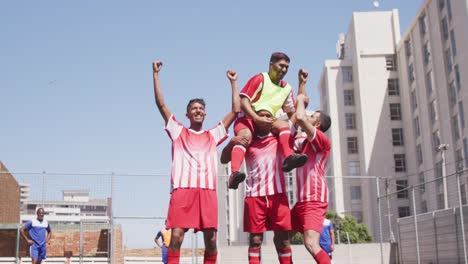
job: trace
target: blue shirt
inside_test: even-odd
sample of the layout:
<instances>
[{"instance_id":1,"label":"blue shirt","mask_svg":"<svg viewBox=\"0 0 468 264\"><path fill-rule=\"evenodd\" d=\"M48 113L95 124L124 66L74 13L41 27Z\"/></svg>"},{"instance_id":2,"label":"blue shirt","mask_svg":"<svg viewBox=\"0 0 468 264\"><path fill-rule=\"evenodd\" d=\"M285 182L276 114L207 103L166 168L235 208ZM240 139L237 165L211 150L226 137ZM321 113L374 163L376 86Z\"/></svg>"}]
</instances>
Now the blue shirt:
<instances>
[{"instance_id":1,"label":"blue shirt","mask_svg":"<svg viewBox=\"0 0 468 264\"><path fill-rule=\"evenodd\" d=\"M332 223L330 220L326 219L324 219L324 221L322 231L320 237L320 246L328 253L330 253L330 251L332 243L331 233L334 228Z\"/></svg>"},{"instance_id":2,"label":"blue shirt","mask_svg":"<svg viewBox=\"0 0 468 264\"><path fill-rule=\"evenodd\" d=\"M48 220L44 220L41 222L36 219L29 221L24 224L24 228L29 231L29 235L32 240L38 245L41 246L46 244L47 238L47 233L51 231L50 226L47 221Z\"/></svg>"}]
</instances>

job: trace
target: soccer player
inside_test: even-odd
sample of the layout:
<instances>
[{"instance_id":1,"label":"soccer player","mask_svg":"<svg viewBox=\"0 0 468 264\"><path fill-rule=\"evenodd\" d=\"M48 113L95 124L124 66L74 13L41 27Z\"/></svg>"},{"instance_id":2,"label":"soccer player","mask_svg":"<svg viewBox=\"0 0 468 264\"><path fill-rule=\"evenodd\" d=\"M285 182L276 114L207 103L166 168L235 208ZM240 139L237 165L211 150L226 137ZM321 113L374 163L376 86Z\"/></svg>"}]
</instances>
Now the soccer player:
<instances>
[{"instance_id":1,"label":"soccer player","mask_svg":"<svg viewBox=\"0 0 468 264\"><path fill-rule=\"evenodd\" d=\"M288 71L290 59L286 54L280 52L276 52L271 55L268 73L263 73L256 75L250 79L240 93L242 112L237 119L234 127L235 135L243 137L249 143L245 146L240 144L235 145L232 150L231 161L231 174L229 180L229 188L233 189L237 189L239 184L244 181L246 175L239 171L247 149L255 133L255 127L260 127L271 128L277 113L281 108L290 116L294 113L294 100L291 86L282 79ZM286 158L282 165L282 170L288 172L295 168L303 165L307 160L307 156L303 154L296 154L291 148L289 144L290 136L290 131L289 127L284 127L279 132L278 137L280 146L283 154ZM272 117L261 117L256 113L261 110L265 110L271 113Z\"/></svg>"},{"instance_id":2,"label":"soccer player","mask_svg":"<svg viewBox=\"0 0 468 264\"><path fill-rule=\"evenodd\" d=\"M325 218L323 222L323 225L320 237L320 245L322 249L326 251L330 258L331 260L332 258L332 252L334 249L335 241L334 228L333 224L330 220Z\"/></svg>"},{"instance_id":3,"label":"soccer player","mask_svg":"<svg viewBox=\"0 0 468 264\"><path fill-rule=\"evenodd\" d=\"M270 131L268 127L257 126L254 138L246 152L245 158L247 167L246 192L246 196L244 202L244 232L249 232L249 239L248 258L250 264L260 264L261 256L261 247L263 240L264 231L274 231L274 242L278 255L279 262L282 264L288 264L292 263L292 256L288 234L291 229L291 222L289 204L286 193L284 172L280 168L281 164L284 159L278 145L278 139ZM239 136L235 136L223 150L220 162L225 163L229 162L232 148L236 145L246 145L245 139ZM260 110L256 114L262 118L272 118L272 114L265 110Z\"/></svg>"},{"instance_id":4,"label":"soccer player","mask_svg":"<svg viewBox=\"0 0 468 264\"><path fill-rule=\"evenodd\" d=\"M159 246L162 250L162 260L164 264L166 264L168 263L167 254L168 248L170 244L171 232L171 230L166 227L165 227L159 231L158 232L154 240L158 247ZM161 243L159 240L161 237ZM167 224L167 220L165 223Z\"/></svg>"},{"instance_id":5,"label":"soccer player","mask_svg":"<svg viewBox=\"0 0 468 264\"><path fill-rule=\"evenodd\" d=\"M319 242L320 235L328 206L328 190L325 177L325 171L330 152L331 146L330 141L324 133L328 130L331 124L330 117L321 111L315 111L311 116L307 116L305 109L305 103L308 99L305 93L297 95L296 116L297 123L306 134L306 137L298 144L302 147L301 153L307 154L308 158L307 163L303 167L296 169L297 202L291 212L292 222L293 229L302 233L304 238L304 244L306 248L318 264L330 264L330 259L327 253L321 249Z\"/></svg>"},{"instance_id":6,"label":"soccer player","mask_svg":"<svg viewBox=\"0 0 468 264\"><path fill-rule=\"evenodd\" d=\"M157 60L153 65L153 74L155 98L156 104L166 124L165 128L172 142L172 150L171 195L167 218L167 227L172 229L171 240L168 251L168 264L179 263L181 245L186 231L191 228L196 232L200 230L203 231L205 246L204 263L216 263L217 255L216 234L218 218L216 187L217 173L217 156L216 147L227 138L227 128L232 124L240 110L240 105L237 86L237 72L227 70L227 76L231 83L232 93L232 110L213 128L209 130L203 130L203 124L206 115L205 108L205 103L203 99L193 99L188 102L186 116L191 124L188 128L182 125L174 116L164 101L159 81L159 73L163 64Z\"/></svg>"},{"instance_id":7,"label":"soccer player","mask_svg":"<svg viewBox=\"0 0 468 264\"><path fill-rule=\"evenodd\" d=\"M21 234L30 247L30 256L32 260L32 264L41 264L42 260L46 259L46 253L47 249L46 246L49 242L52 236L52 232L49 223L44 218L45 213L43 208L39 208L37 211L37 218L27 222L22 226L21 230ZM28 230L29 238L26 234L25 230Z\"/></svg>"}]
</instances>

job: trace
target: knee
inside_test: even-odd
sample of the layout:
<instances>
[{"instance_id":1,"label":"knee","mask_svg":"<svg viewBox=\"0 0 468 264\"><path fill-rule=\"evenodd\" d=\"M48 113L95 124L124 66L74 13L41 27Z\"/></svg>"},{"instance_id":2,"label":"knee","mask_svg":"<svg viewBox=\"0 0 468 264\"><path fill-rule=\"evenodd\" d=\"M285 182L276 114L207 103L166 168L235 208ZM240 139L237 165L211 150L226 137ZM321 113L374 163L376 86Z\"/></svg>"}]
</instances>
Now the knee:
<instances>
[{"instance_id":1,"label":"knee","mask_svg":"<svg viewBox=\"0 0 468 264\"><path fill-rule=\"evenodd\" d=\"M309 240L305 240L304 243L305 247L307 248L310 253L311 251L313 255L317 254L321 249L319 242L314 240L308 239Z\"/></svg>"},{"instance_id":2,"label":"knee","mask_svg":"<svg viewBox=\"0 0 468 264\"><path fill-rule=\"evenodd\" d=\"M262 242L263 240L261 236L253 236L252 238L251 236L249 243L249 247L256 248L260 248L262 244Z\"/></svg>"},{"instance_id":3,"label":"knee","mask_svg":"<svg viewBox=\"0 0 468 264\"><path fill-rule=\"evenodd\" d=\"M240 137L250 145L250 144L252 140L252 133L251 131L247 129L243 129L238 132L236 136L239 136Z\"/></svg>"},{"instance_id":4,"label":"knee","mask_svg":"<svg viewBox=\"0 0 468 264\"><path fill-rule=\"evenodd\" d=\"M216 236L210 238L206 240L205 239L205 243L206 251L209 252L215 252L217 248L216 243Z\"/></svg>"}]
</instances>

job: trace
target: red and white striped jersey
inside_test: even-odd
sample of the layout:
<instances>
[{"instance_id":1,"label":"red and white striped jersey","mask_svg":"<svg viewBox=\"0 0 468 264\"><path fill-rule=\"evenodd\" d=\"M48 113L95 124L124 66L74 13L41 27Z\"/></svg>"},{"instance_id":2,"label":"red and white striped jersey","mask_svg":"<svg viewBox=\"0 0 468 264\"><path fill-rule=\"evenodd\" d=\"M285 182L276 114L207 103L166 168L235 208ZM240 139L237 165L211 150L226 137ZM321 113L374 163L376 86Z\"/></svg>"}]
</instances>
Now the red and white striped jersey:
<instances>
[{"instance_id":1,"label":"red and white striped jersey","mask_svg":"<svg viewBox=\"0 0 468 264\"><path fill-rule=\"evenodd\" d=\"M300 152L308 156L308 161L304 166L296 169L297 202L310 201L328 202L328 189L325 177L326 168L330 153L331 145L329 140L323 132L317 129L314 138L309 138L300 135L296 136L296 141L301 147Z\"/></svg>"},{"instance_id":2,"label":"red and white striped jersey","mask_svg":"<svg viewBox=\"0 0 468 264\"><path fill-rule=\"evenodd\" d=\"M279 147L278 140L272 133L264 137L258 137L254 138L246 153L245 158L247 168L246 191L246 197L253 197L271 195L285 192L285 177L281 167L283 156L280 148Z\"/></svg>"},{"instance_id":3,"label":"red and white striped jersey","mask_svg":"<svg viewBox=\"0 0 468 264\"><path fill-rule=\"evenodd\" d=\"M195 131L187 128L177 121L173 115L169 119L165 129L172 141L172 160L171 183L171 191L178 188L191 188L216 189L217 169L217 156L216 147L225 140L228 136L227 132L222 122L215 127L207 131Z\"/></svg>"}]
</instances>

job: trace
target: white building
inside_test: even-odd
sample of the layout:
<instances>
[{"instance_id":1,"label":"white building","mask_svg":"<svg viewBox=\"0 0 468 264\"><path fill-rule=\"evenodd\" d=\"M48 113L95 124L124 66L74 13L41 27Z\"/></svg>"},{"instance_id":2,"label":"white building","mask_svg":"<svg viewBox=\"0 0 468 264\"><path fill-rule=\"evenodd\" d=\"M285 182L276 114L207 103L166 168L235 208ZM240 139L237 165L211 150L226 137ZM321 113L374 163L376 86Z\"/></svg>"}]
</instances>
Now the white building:
<instances>
[{"instance_id":1,"label":"white building","mask_svg":"<svg viewBox=\"0 0 468 264\"><path fill-rule=\"evenodd\" d=\"M468 21L468 0L436 0L431 1L425 0L409 27L404 34L397 49L398 54L403 118L405 128L404 135L406 144L408 184L415 185L430 182L416 191L416 210L418 214L439 209L458 206L458 193L456 179L453 175L468 166L468 132L466 126L466 108L468 104L468 91L466 86L468 73L468 32L466 28ZM466 204L466 176L462 176L461 181L462 202ZM435 179L441 179L443 174L448 175L447 182L447 192L444 191L444 181ZM440 151L439 146L449 144L446 150Z\"/></svg>"},{"instance_id":2,"label":"white building","mask_svg":"<svg viewBox=\"0 0 468 264\"><path fill-rule=\"evenodd\" d=\"M325 61L319 84L319 89L321 96L321 108L330 115L332 122L331 128L327 133L332 143L332 151L327 174L336 177L328 180L331 200L330 209L336 210L339 215L352 215L367 225L376 240L378 240L377 186L375 179L360 179L359 176L400 177L406 175L401 163L405 153L405 148L392 141L392 133L403 129L400 96L393 96L392 91L398 87L398 76L395 52L400 39L399 18L397 10L385 12L354 13L346 35L341 34L337 46L338 59ZM410 202L406 199L398 202L405 206Z\"/></svg>"},{"instance_id":3,"label":"white building","mask_svg":"<svg viewBox=\"0 0 468 264\"><path fill-rule=\"evenodd\" d=\"M89 194L89 190L63 190L63 201L44 201L40 200L36 201L27 201L26 211L21 213L21 221L25 221L36 218L36 210L42 206L45 210L47 221L51 223L73 224L77 224L81 221L94 222L109 222L111 214L111 198L103 199L90 199Z\"/></svg>"}]
</instances>

